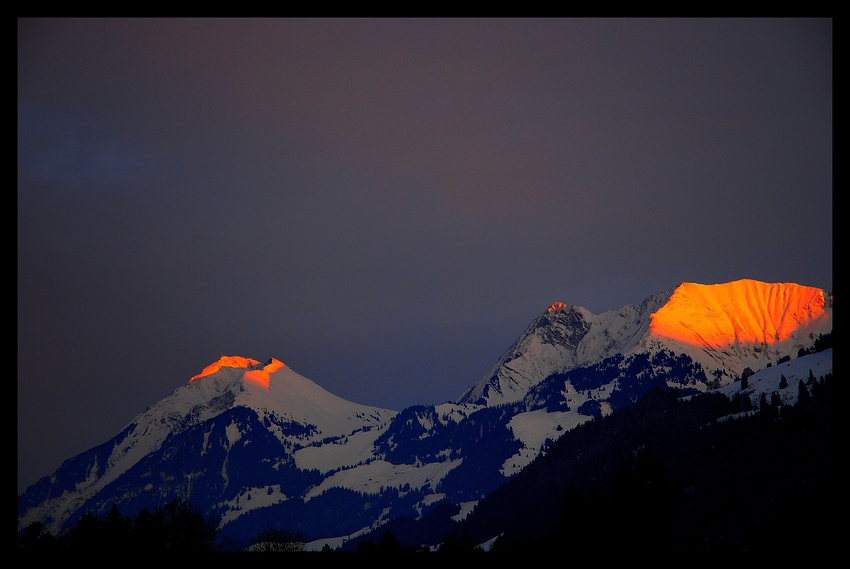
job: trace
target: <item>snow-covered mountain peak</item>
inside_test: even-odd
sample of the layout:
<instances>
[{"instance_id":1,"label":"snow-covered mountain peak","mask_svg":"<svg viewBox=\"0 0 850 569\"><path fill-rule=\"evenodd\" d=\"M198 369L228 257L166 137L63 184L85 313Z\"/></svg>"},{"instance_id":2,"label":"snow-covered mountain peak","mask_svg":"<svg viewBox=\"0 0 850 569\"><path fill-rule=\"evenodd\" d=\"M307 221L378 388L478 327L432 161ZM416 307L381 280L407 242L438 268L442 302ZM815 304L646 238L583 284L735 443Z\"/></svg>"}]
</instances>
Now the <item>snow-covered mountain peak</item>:
<instances>
[{"instance_id":1,"label":"snow-covered mountain peak","mask_svg":"<svg viewBox=\"0 0 850 569\"><path fill-rule=\"evenodd\" d=\"M730 375L738 375L746 367L760 369L784 356L793 356L802 348L809 346L813 339L832 330L832 315L831 296L821 289L790 283L767 283L746 279L728 283L711 285L683 283L675 289L667 302L652 314L649 334L643 343L645 347L662 345L677 352L686 353L706 368L720 369Z\"/></svg>"},{"instance_id":2,"label":"snow-covered mountain peak","mask_svg":"<svg viewBox=\"0 0 850 569\"><path fill-rule=\"evenodd\" d=\"M231 444L243 436L234 417L248 409L246 417L251 415L289 450L314 444L316 452L328 440L336 441L351 436L365 445L354 461L370 458L369 446L396 415L396 411L358 404L332 394L314 382L298 374L279 360L271 358L264 364L255 359L238 356L223 356L169 395L140 414L112 439L80 456L88 473L83 481L76 481L73 492L50 499L21 518L20 522L25 524L31 519L52 518L56 531L69 514L142 461L152 456L171 439L206 424L210 433L220 419L225 422L228 440ZM68 463L70 471L76 468L74 458ZM345 462L333 466L350 465Z\"/></svg>"},{"instance_id":3,"label":"snow-covered mountain peak","mask_svg":"<svg viewBox=\"0 0 850 569\"><path fill-rule=\"evenodd\" d=\"M528 327L526 331L500 359L482 380L471 387L457 400L461 403L473 403L481 405L494 405L521 400L532 386L554 373L561 373L581 366L590 365L618 353L624 353L638 346L649 327L649 316L669 298L673 289L651 296L638 305L628 305L618 309L595 314L583 307L555 302Z\"/></svg>"},{"instance_id":4,"label":"snow-covered mountain peak","mask_svg":"<svg viewBox=\"0 0 850 569\"><path fill-rule=\"evenodd\" d=\"M262 416L270 415L279 420L314 426L317 434L346 433L371 425L383 424L395 415L395 411L354 403L330 393L311 380L299 374L276 358L271 358L264 364L255 359L239 356L222 356L219 360L206 367L202 372L148 411L162 412L167 406L167 414L185 420L191 417L193 422L206 420L225 407L248 407Z\"/></svg>"},{"instance_id":5,"label":"snow-covered mountain peak","mask_svg":"<svg viewBox=\"0 0 850 569\"><path fill-rule=\"evenodd\" d=\"M724 284L706 285L687 282L649 297L639 304L595 314L584 308L555 302L529 326L526 331L483 378L460 397L458 402L491 405L517 401L523 398L530 388L554 373L563 373L577 367L592 365L617 354L628 355L664 351L687 355L708 372L713 369L722 384L731 381L747 366L757 370L786 357L794 357L801 348L809 348L819 335L832 332L832 296L820 289L789 283L765 283L753 280L740 280Z\"/></svg>"},{"instance_id":6,"label":"snow-covered mountain peak","mask_svg":"<svg viewBox=\"0 0 850 569\"><path fill-rule=\"evenodd\" d=\"M192 400L192 406L204 403L227 392L232 392L233 398L246 391L251 391L256 388L266 392L271 391L271 375L286 367L283 362L275 358L271 358L264 364L255 359L238 356L223 356L220 359L205 367L201 373L193 377L181 388L174 392L173 396L177 395L177 400ZM269 403L258 403L262 407Z\"/></svg>"},{"instance_id":7,"label":"snow-covered mountain peak","mask_svg":"<svg viewBox=\"0 0 850 569\"><path fill-rule=\"evenodd\" d=\"M278 360L272 358L269 363L259 369L243 370L240 378L239 389L232 404L252 408L261 414L270 413L281 419L314 425L323 435L345 433L361 428L366 424L379 425L396 415L395 411L355 403L332 394L311 380L302 376Z\"/></svg>"}]
</instances>

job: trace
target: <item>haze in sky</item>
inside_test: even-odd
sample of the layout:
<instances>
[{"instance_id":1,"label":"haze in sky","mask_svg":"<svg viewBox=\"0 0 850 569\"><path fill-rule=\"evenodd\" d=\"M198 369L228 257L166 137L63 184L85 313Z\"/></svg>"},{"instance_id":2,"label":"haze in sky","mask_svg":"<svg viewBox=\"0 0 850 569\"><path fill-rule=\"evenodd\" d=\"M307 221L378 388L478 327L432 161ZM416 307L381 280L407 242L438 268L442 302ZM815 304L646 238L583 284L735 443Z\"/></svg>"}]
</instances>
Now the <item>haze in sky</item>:
<instances>
[{"instance_id":1,"label":"haze in sky","mask_svg":"<svg viewBox=\"0 0 850 569\"><path fill-rule=\"evenodd\" d=\"M335 394L355 402L394 409L453 400L480 378L535 318L556 300L602 313L685 282L718 283L747 278L832 289L832 20L793 19L367 20L26 19L18 21L18 491L56 469L63 460L108 440L139 414L226 353L266 361L273 356Z\"/></svg>"}]
</instances>

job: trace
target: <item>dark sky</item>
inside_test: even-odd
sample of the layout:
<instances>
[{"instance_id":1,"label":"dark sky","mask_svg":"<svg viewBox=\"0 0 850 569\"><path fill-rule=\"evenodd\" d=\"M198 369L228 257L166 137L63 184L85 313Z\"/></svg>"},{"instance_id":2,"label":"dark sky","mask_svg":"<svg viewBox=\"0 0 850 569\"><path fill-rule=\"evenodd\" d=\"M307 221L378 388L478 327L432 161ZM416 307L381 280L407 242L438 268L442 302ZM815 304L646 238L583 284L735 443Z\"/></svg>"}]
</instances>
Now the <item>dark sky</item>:
<instances>
[{"instance_id":1,"label":"dark sky","mask_svg":"<svg viewBox=\"0 0 850 569\"><path fill-rule=\"evenodd\" d=\"M137 415L224 354L278 359L340 397L393 409L452 400L478 379L547 306L556 300L602 313L684 282L716 283L745 278L832 288L832 21L824 20L113 20L18 20L18 492L74 455L112 438Z\"/></svg>"}]
</instances>

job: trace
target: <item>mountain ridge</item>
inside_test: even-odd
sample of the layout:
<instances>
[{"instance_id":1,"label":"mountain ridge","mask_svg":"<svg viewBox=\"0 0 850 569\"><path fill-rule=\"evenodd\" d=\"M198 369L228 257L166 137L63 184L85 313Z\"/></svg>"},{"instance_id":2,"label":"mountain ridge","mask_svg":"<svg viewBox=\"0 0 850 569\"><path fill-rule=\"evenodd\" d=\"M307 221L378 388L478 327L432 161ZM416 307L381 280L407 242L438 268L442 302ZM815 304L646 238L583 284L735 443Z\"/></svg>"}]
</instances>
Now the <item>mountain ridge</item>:
<instances>
[{"instance_id":1,"label":"mountain ridge","mask_svg":"<svg viewBox=\"0 0 850 569\"><path fill-rule=\"evenodd\" d=\"M480 381L466 390L455 403L411 407L399 412L349 402L330 393L273 357L265 363L240 356L222 356L158 403L148 407L111 440L64 462L56 472L32 485L18 499L18 529L34 520L44 521L56 533L86 510L101 511L115 502L132 511L175 498L198 499L244 541L266 523L313 524L299 529L317 538L324 532L356 533L398 516L420 515L444 500L469 506L537 458L558 436L582 423L633 402L648 389L672 386L693 394L733 383L736 369L762 368L812 346L818 333L832 332L831 295L822 290L788 283L760 283L746 280L722 285L684 284L651 296L640 303L596 315L583 308L555 302L535 320ZM341 522L317 513L322 511L348 517ZM741 313L741 303L754 306L754 314ZM702 345L687 335L696 332L704 341ZM707 333L720 329L719 340ZM759 342L740 342L753 337Z\"/></svg>"},{"instance_id":2,"label":"mountain ridge","mask_svg":"<svg viewBox=\"0 0 850 569\"><path fill-rule=\"evenodd\" d=\"M461 395L457 402L487 405L518 401L535 385L549 375L588 365L618 353L628 356L642 351L653 352L664 349L687 354L717 376L721 384L731 382L747 367L761 367L786 355L793 355L818 335L831 330L831 295L820 289L789 283L763 283L748 278L723 284L707 285L686 282L649 297L641 303L595 314L584 308L556 302L529 325L525 332L503 355L485 376ZM569 325L574 333L568 338L558 337L560 330ZM740 308L743 313L737 317L729 314L729 306Z\"/></svg>"}]
</instances>

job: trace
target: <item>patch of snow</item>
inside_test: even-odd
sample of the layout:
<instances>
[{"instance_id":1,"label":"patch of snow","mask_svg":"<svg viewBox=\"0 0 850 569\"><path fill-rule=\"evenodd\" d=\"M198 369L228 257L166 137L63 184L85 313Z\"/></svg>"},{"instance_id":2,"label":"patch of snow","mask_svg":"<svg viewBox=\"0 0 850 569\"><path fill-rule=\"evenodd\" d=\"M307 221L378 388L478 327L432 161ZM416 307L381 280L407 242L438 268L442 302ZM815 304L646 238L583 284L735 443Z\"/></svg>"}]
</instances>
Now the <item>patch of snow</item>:
<instances>
[{"instance_id":1,"label":"patch of snow","mask_svg":"<svg viewBox=\"0 0 850 569\"><path fill-rule=\"evenodd\" d=\"M524 444L518 453L507 459L503 464L500 471L504 476L509 477L523 469L539 455L547 439L554 441L566 432L591 419L592 417L578 413L575 409L565 412L548 412L544 409L516 414L507 425L514 437Z\"/></svg>"},{"instance_id":2,"label":"patch of snow","mask_svg":"<svg viewBox=\"0 0 850 569\"><path fill-rule=\"evenodd\" d=\"M478 502L478 499L473 501L467 501L460 504L461 508L459 513L451 517L451 519L457 522L464 520L474 509Z\"/></svg>"},{"instance_id":3,"label":"patch of snow","mask_svg":"<svg viewBox=\"0 0 850 569\"><path fill-rule=\"evenodd\" d=\"M349 535L325 538L318 539L305 544L304 551L321 551L326 543L332 550L336 550L340 548L347 542L351 540L362 536L368 533L374 529L372 526L367 526Z\"/></svg>"},{"instance_id":4,"label":"patch of snow","mask_svg":"<svg viewBox=\"0 0 850 569\"><path fill-rule=\"evenodd\" d=\"M201 456L205 455L207 450L209 446L209 438L215 426L215 423L211 424L209 431L204 432L204 438L201 450Z\"/></svg>"},{"instance_id":5,"label":"patch of snow","mask_svg":"<svg viewBox=\"0 0 850 569\"><path fill-rule=\"evenodd\" d=\"M385 431L385 425L368 431L360 431L336 441L318 446L309 446L298 450L293 454L297 467L301 469L317 469L323 474L336 469L353 466L374 459L374 441Z\"/></svg>"},{"instance_id":6,"label":"patch of snow","mask_svg":"<svg viewBox=\"0 0 850 569\"><path fill-rule=\"evenodd\" d=\"M485 551L485 552L489 552L491 549L496 540L500 537L501 537L501 533L500 535L493 538L479 545L479 547Z\"/></svg>"},{"instance_id":7,"label":"patch of snow","mask_svg":"<svg viewBox=\"0 0 850 569\"><path fill-rule=\"evenodd\" d=\"M281 490L280 485L275 485L268 486L244 488L237 496L230 500L216 505L220 508L228 508L222 515L219 528L231 522L243 514L256 508L268 506L286 501L288 498Z\"/></svg>"},{"instance_id":8,"label":"patch of snow","mask_svg":"<svg viewBox=\"0 0 850 569\"><path fill-rule=\"evenodd\" d=\"M799 381L808 381L810 371L817 380L833 371L833 349L828 349L814 354L810 354L758 371L748 378L748 388L742 392L749 396L753 404L757 404L763 393L769 402L772 392L778 392L782 405L792 405L796 404L799 391ZM717 390L732 398L740 391L740 382L735 382L721 387ZM783 374L788 384L783 390L779 388L780 381Z\"/></svg>"},{"instance_id":9,"label":"patch of snow","mask_svg":"<svg viewBox=\"0 0 850 569\"><path fill-rule=\"evenodd\" d=\"M242 436L242 432L240 431L238 426L235 422L231 422L226 428L226 435L228 443L228 448L231 448L234 444L240 440Z\"/></svg>"},{"instance_id":10,"label":"patch of snow","mask_svg":"<svg viewBox=\"0 0 850 569\"><path fill-rule=\"evenodd\" d=\"M453 422L458 423L465 419L471 414L483 408L484 406L465 403L461 404L448 402L435 406L435 412L438 418L443 425Z\"/></svg>"},{"instance_id":11,"label":"patch of snow","mask_svg":"<svg viewBox=\"0 0 850 569\"><path fill-rule=\"evenodd\" d=\"M424 511L427 507L433 504L441 501L446 498L446 493L434 493L425 495L422 500L416 503L414 507L417 513L416 518L417 520L421 519Z\"/></svg>"},{"instance_id":12,"label":"patch of snow","mask_svg":"<svg viewBox=\"0 0 850 569\"><path fill-rule=\"evenodd\" d=\"M406 484L416 489L429 485L433 488L449 472L461 464L463 459L453 461L437 462L418 466L401 464L395 465L383 460L377 460L369 463L337 472L326 478L317 486L311 489L304 497L306 501L321 494L328 489L334 487L346 488L363 493L378 493L381 487L392 487L399 488Z\"/></svg>"}]
</instances>

